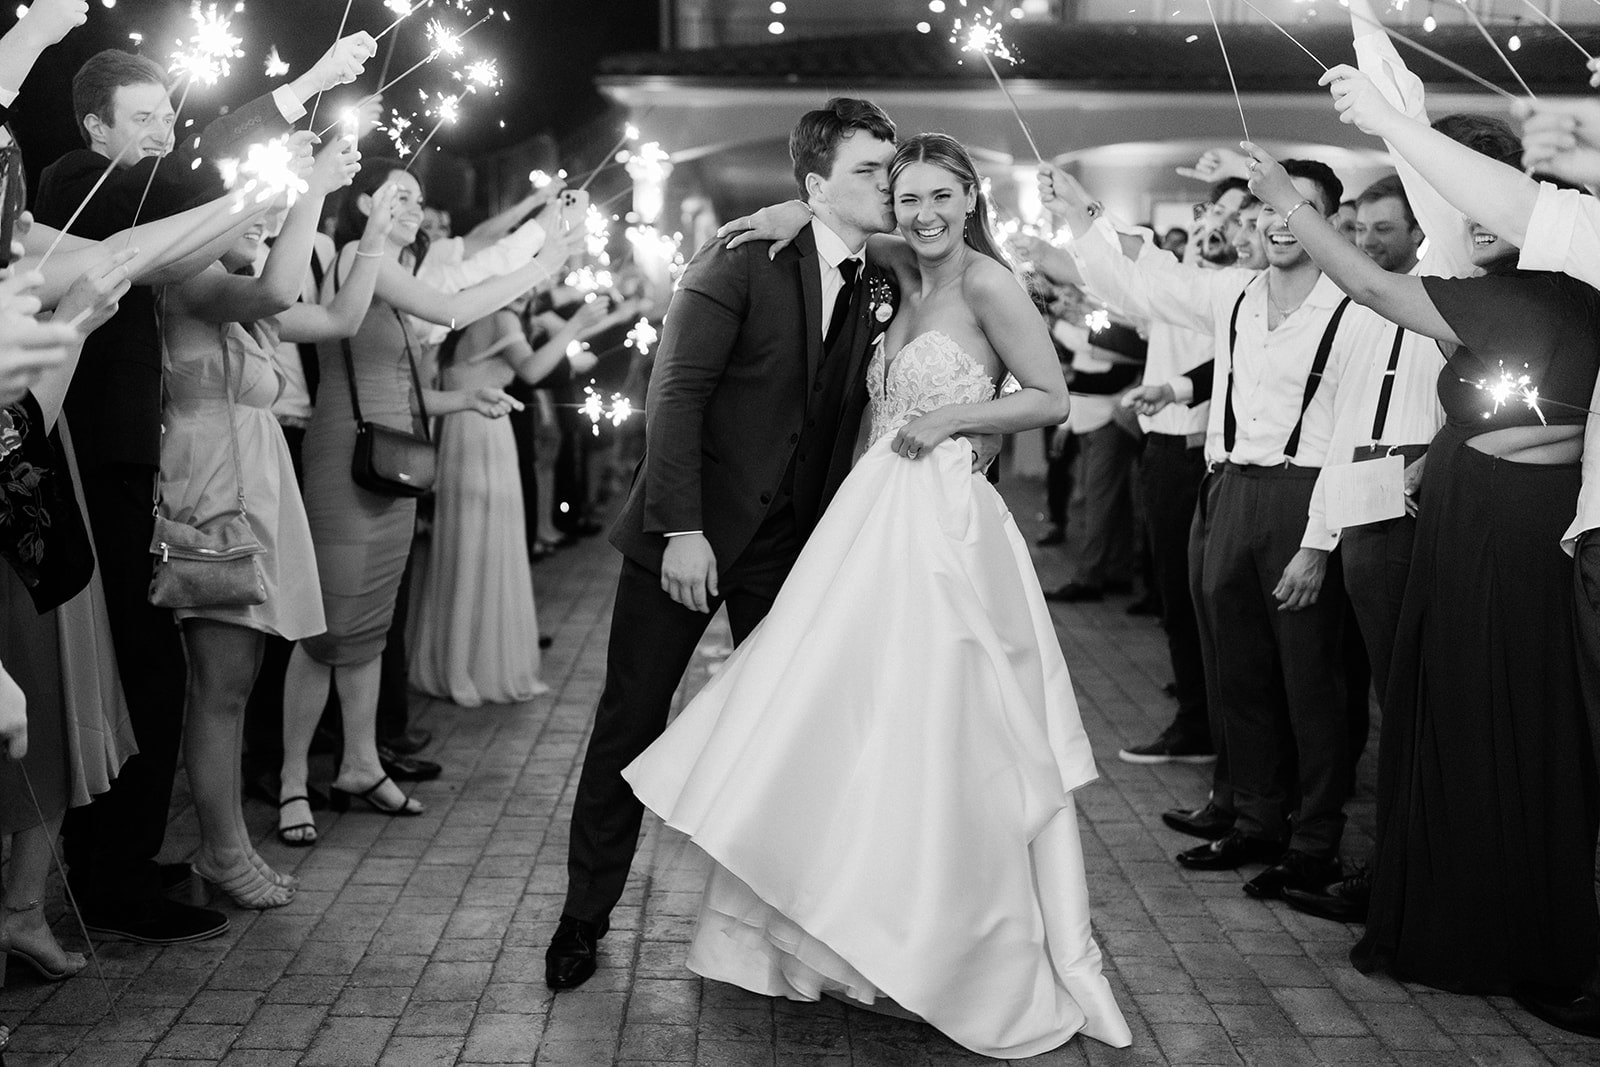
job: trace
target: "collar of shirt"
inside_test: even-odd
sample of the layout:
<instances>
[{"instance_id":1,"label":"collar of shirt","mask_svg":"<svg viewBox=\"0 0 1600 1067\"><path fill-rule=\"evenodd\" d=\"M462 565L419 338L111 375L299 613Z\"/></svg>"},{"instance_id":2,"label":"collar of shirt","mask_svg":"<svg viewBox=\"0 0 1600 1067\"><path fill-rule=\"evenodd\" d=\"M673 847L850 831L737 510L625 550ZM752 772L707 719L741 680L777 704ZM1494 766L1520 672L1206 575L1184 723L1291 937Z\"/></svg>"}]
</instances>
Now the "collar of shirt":
<instances>
[{"instance_id":1,"label":"collar of shirt","mask_svg":"<svg viewBox=\"0 0 1600 1067\"><path fill-rule=\"evenodd\" d=\"M846 244L842 238L819 218L813 217L811 224L819 257L825 267L837 272L842 261L847 258L855 258L859 261L864 260L864 247L852 250Z\"/></svg>"}]
</instances>

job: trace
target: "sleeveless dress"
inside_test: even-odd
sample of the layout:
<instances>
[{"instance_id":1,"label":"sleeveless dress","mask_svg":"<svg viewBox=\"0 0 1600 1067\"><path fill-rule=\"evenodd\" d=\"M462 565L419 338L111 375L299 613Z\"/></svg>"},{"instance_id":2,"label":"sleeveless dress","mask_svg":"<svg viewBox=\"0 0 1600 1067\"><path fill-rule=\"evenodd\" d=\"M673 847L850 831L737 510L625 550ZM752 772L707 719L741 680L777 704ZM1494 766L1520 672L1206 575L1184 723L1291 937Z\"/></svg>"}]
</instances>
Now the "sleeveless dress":
<instances>
[{"instance_id":1,"label":"sleeveless dress","mask_svg":"<svg viewBox=\"0 0 1600 1067\"><path fill-rule=\"evenodd\" d=\"M539 676L541 660L531 570L527 555L524 504L514 432L509 419L490 419L467 413L441 420L437 479L431 539L416 551L407 638L411 687L465 707L522 702L549 691ZM456 336L458 359L444 370L445 389L504 388L516 377L513 367L501 356L505 343L469 354Z\"/></svg>"},{"instance_id":2,"label":"sleeveless dress","mask_svg":"<svg viewBox=\"0 0 1600 1067\"><path fill-rule=\"evenodd\" d=\"M417 500L377 494L355 484L350 474L356 436L349 379L339 343L319 345L320 382L317 401L303 445L306 508L315 545L327 631L301 646L317 661L333 666L362 664L380 656L385 646L416 523ZM349 340L362 416L369 421L411 432L422 431L408 361L406 326L392 306L375 297L357 333Z\"/></svg>"},{"instance_id":3,"label":"sleeveless dress","mask_svg":"<svg viewBox=\"0 0 1600 1067\"><path fill-rule=\"evenodd\" d=\"M171 518L201 527L228 520L237 510L237 492L242 477L248 524L266 550L259 558L268 594L264 603L250 606L177 610L176 618L207 618L266 632L293 641L321 633L325 627L316 559L306 513L281 427L270 411L282 384L275 365L262 342L240 323L221 324L216 343L184 349L164 337L164 429L161 452L160 491L163 511ZM238 442L238 465L230 438L223 360L227 360L234 393L233 430Z\"/></svg>"},{"instance_id":4,"label":"sleeveless dress","mask_svg":"<svg viewBox=\"0 0 1600 1067\"><path fill-rule=\"evenodd\" d=\"M1072 791L1097 777L1068 672L1024 542L997 491L970 470L971 446L952 438L914 462L890 452L892 434L919 412L991 399L996 389L981 365L944 334L919 334L890 361L881 344L868 365L872 442L819 522L768 615L663 735L623 772L642 801L714 860L689 957L691 971L767 995L814 1001L824 992L868 1005L885 996L972 1051L1008 1059L1041 1054L1081 1032L1120 1048L1132 1039L1107 982L1090 928L1089 899Z\"/></svg>"}]
</instances>

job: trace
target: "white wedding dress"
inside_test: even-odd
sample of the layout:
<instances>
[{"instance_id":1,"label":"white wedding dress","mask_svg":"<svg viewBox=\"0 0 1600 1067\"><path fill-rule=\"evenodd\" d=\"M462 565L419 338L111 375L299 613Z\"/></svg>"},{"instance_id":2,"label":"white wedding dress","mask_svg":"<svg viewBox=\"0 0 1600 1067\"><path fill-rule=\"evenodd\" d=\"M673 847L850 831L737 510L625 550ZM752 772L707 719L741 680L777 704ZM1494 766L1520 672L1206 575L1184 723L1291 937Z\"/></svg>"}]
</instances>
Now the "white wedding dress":
<instances>
[{"instance_id":1,"label":"white wedding dress","mask_svg":"<svg viewBox=\"0 0 1600 1067\"><path fill-rule=\"evenodd\" d=\"M642 801L714 860L688 962L694 972L766 995L813 1001L825 992L868 1005L884 996L977 1053L1014 1059L1047 1052L1080 1032L1120 1048L1131 1036L1104 976L1091 922L1073 790L1097 776L1065 663L1024 542L998 492L970 471L971 445L953 438L914 462L890 452L892 435L916 413L993 398L996 387L980 364L943 333L916 336L889 362L881 343L870 361L871 442L809 539L770 613L658 740L623 772Z\"/></svg>"}]
</instances>

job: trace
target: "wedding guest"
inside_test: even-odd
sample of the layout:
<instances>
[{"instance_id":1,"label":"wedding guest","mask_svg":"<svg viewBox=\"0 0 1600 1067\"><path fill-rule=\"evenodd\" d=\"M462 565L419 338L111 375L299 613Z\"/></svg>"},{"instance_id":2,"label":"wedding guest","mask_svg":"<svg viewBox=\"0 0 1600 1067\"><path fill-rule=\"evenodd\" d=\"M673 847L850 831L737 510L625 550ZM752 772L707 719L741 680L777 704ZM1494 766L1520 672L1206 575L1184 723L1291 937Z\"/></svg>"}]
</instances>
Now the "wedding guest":
<instances>
[{"instance_id":1,"label":"wedding guest","mask_svg":"<svg viewBox=\"0 0 1600 1067\"><path fill-rule=\"evenodd\" d=\"M82 487L104 587L121 676L140 749L108 793L69 817L65 849L72 887L92 932L169 945L217 936L228 928L225 915L172 902L163 893L163 875L154 862L164 838L181 728L185 665L172 613L149 605L152 489L160 460L160 354L151 289L131 289L117 316L91 336L84 349L84 367L67 399L67 414L80 435ZM136 214L161 218L216 188L212 168L190 169L186 146L157 172L157 161L173 150L174 117L165 70L141 57L109 50L92 57L76 74L73 85L74 116L86 145L45 168L35 208L41 222L59 227L85 203L73 231L92 238L105 237L129 225ZM199 158L210 158L244 138L288 130L314 92L353 79L376 47L364 32L337 42L306 74L210 125L200 134ZM196 271L223 252L253 220L246 214L236 231L222 235L194 267ZM90 192L109 166L110 176L91 197Z\"/></svg>"},{"instance_id":2,"label":"wedding guest","mask_svg":"<svg viewBox=\"0 0 1600 1067\"><path fill-rule=\"evenodd\" d=\"M1448 424L1430 447L1410 583L1407 588L1381 737L1377 851L1366 935L1351 954L1358 967L1457 991L1512 993L1525 1008L1556 1026L1600 1037L1600 1005L1593 994L1600 927L1593 890L1594 845L1600 822L1593 730L1581 699L1594 620L1580 556L1576 566L1561 558L1557 545L1593 519L1592 504L1580 496L1585 421L1600 367L1600 294L1573 277L1518 270L1519 243L1487 227L1491 219L1526 241L1526 204L1545 193L1537 184L1397 112L1362 73L1342 64L1326 74L1342 118L1390 142L1441 194L1473 217L1474 257L1485 277L1447 280L1363 277L1352 263L1342 280L1387 315L1454 346L1438 385ZM1495 377L1509 358L1540 392L1541 406L1491 404L1471 383ZM1487 838L1476 831L1511 818L1527 830Z\"/></svg>"},{"instance_id":3,"label":"wedding guest","mask_svg":"<svg viewBox=\"0 0 1600 1067\"><path fill-rule=\"evenodd\" d=\"M314 821L297 799L305 795L308 750L332 683L340 690L344 750L330 799L337 810L357 799L384 815L418 815L423 805L405 796L383 771L377 752L375 726L383 647L394 613L395 596L410 550L416 510L415 498L384 495L354 484L350 473L357 435L353 407L359 398L361 418L414 434L423 420L467 411L498 419L517 406L500 388L442 391L414 388L415 349L403 315L410 314L438 323L473 322L551 277L568 256L569 245L547 240L538 257L522 268L456 293L445 293L412 277L425 251L425 237L418 242L423 188L398 160L368 159L344 197L336 239L341 248L329 289L344 286L357 258L376 258L379 266L375 297L356 335L339 347L323 345L319 398L305 442L306 498L328 628L326 633L300 642L292 654L285 685L285 761L281 776L280 827L314 841ZM359 253L355 240L364 231L375 192L390 183L397 187L393 226L381 254Z\"/></svg>"}]
</instances>

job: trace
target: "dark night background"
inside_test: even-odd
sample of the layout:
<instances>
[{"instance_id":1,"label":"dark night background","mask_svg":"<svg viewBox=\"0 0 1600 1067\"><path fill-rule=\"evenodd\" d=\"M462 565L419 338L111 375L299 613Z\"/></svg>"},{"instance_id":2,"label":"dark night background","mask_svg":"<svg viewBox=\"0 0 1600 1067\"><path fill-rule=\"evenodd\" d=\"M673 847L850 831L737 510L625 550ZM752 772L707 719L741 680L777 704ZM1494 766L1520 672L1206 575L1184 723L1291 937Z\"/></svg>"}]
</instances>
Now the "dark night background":
<instances>
[{"instance_id":1,"label":"dark night background","mask_svg":"<svg viewBox=\"0 0 1600 1067\"><path fill-rule=\"evenodd\" d=\"M461 121L440 131L433 143L463 160L495 152L547 132L559 141L607 139L596 127L617 124L591 82L599 58L610 53L655 50L659 42L659 0L506 0L493 6L510 14L509 22L496 15L467 37L464 60L494 57L504 82L498 96L463 97ZM81 142L73 124L70 97L71 76L84 59L104 48L135 50L164 64L190 26L187 0L118 0L114 9L90 0L89 21L44 55L31 73L11 114L31 175ZM224 107L238 105L284 81L264 76L266 52L275 44L294 77L309 67L336 38L344 0L245 0L244 11L230 13L235 34L244 38L245 57L234 61L232 74L214 87L196 87L180 119L202 125ZM452 0L436 0L434 6L417 12L389 36L398 38L389 77L397 75L427 54L426 21L437 16L459 31L490 10L486 0L465 0L471 14L455 9ZM456 92L443 57L407 78L386 95L386 105L418 109L418 90ZM362 79L329 94L319 112L318 127L328 124L340 104L378 87L378 70L390 40L386 37ZM362 28L375 35L396 17L380 0L352 0L347 33ZM8 4L0 17L0 33L14 25L16 8ZM142 47L129 40L132 31L145 35ZM433 124L423 120L413 146ZM235 0L222 0L218 10L228 13Z\"/></svg>"}]
</instances>

